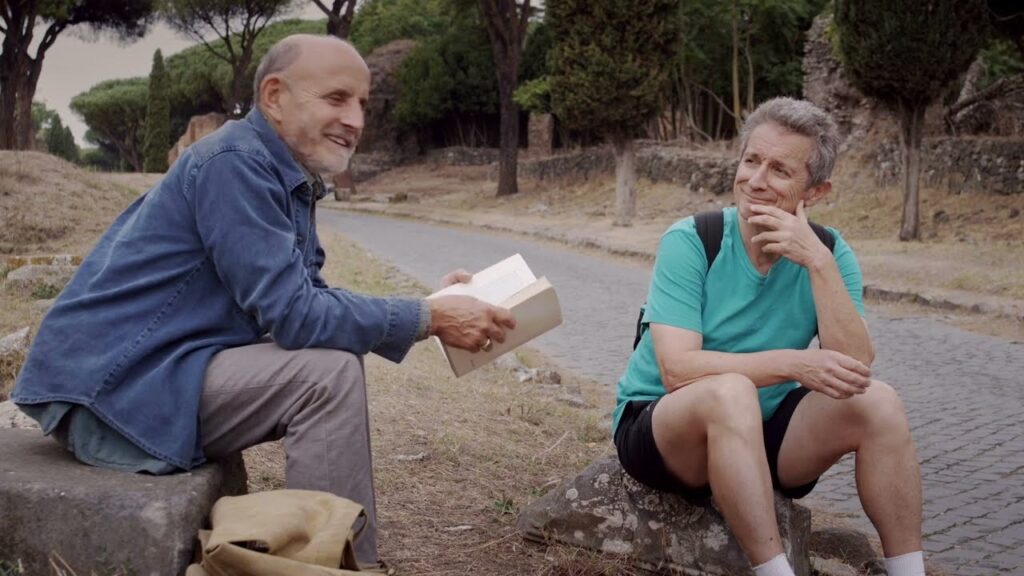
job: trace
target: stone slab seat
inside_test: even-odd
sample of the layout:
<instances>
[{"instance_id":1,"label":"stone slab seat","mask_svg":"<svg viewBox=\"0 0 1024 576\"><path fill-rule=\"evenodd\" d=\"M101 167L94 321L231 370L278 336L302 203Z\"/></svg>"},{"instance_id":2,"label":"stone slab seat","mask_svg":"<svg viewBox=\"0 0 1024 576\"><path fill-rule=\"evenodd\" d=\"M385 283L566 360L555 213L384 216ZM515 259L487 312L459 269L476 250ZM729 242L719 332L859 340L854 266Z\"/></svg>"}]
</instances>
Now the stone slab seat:
<instances>
[{"instance_id":1,"label":"stone slab seat","mask_svg":"<svg viewBox=\"0 0 1024 576\"><path fill-rule=\"evenodd\" d=\"M624 472L615 458L597 460L577 476L561 485L527 507L519 516L518 527L525 538L539 542L567 544L623 556L632 563L657 573L694 575L745 575L752 574L745 556L718 510L711 504L695 506L678 496L657 491L641 485ZM786 552L798 576L810 575L809 549L811 512L776 493L775 507Z\"/></svg>"},{"instance_id":2,"label":"stone slab seat","mask_svg":"<svg viewBox=\"0 0 1024 576\"><path fill-rule=\"evenodd\" d=\"M160 477L107 470L82 464L50 438L43 437L38 430L0 429L0 565L21 562L25 575L44 575L53 573L50 561L61 567L57 554L76 574L131 574L137 576L179 576L184 573L193 555L197 531L204 526L213 503L221 496L243 494L246 489L246 475L240 454L221 463L208 464L189 472Z\"/></svg>"}]
</instances>

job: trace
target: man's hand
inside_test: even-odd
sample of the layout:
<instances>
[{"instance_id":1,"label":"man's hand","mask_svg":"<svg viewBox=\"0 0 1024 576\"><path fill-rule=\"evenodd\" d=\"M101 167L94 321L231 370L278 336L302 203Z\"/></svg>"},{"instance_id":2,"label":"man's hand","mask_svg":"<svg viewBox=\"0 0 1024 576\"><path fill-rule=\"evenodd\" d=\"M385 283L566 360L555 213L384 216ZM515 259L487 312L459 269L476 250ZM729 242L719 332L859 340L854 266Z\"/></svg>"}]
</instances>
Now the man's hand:
<instances>
[{"instance_id":1,"label":"man's hand","mask_svg":"<svg viewBox=\"0 0 1024 576\"><path fill-rule=\"evenodd\" d=\"M871 370L858 360L834 350L816 349L798 351L796 371L797 379L804 387L824 394L835 399L845 399L865 392L870 384Z\"/></svg>"},{"instance_id":2,"label":"man's hand","mask_svg":"<svg viewBox=\"0 0 1024 576\"><path fill-rule=\"evenodd\" d=\"M431 325L429 333L437 336L446 344L459 348L475 351L483 349L491 341L500 343L505 341L505 329L515 329L516 320L507 309L491 305L470 296L458 295L451 295L427 299L431 310Z\"/></svg>"},{"instance_id":3,"label":"man's hand","mask_svg":"<svg viewBox=\"0 0 1024 576\"><path fill-rule=\"evenodd\" d=\"M440 288L442 289L457 283L469 283L472 279L474 275L460 268L446 274L440 281Z\"/></svg>"},{"instance_id":4,"label":"man's hand","mask_svg":"<svg viewBox=\"0 0 1024 576\"><path fill-rule=\"evenodd\" d=\"M832 254L816 235L810 226L804 210L804 203L801 199L797 206L795 215L773 206L751 205L749 209L756 214L749 218L748 222L764 230L750 239L754 244L762 244L762 251L769 254L778 254L806 268L811 266L822 259L832 259Z\"/></svg>"}]
</instances>

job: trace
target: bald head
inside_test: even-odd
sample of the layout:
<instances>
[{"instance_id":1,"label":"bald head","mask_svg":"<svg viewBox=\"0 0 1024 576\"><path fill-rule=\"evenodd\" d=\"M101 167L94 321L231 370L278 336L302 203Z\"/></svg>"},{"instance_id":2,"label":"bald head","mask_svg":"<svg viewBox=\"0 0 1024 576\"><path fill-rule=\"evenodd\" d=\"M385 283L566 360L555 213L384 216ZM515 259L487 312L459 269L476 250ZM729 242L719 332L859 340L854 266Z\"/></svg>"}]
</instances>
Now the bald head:
<instances>
[{"instance_id":1,"label":"bald head","mask_svg":"<svg viewBox=\"0 0 1024 576\"><path fill-rule=\"evenodd\" d=\"M329 56L333 53L347 53L362 62L362 59L353 45L347 41L330 35L295 34L284 38L272 46L260 61L254 77L253 90L253 104L258 107L260 102L260 86L266 77L273 74L283 74L298 63L301 65L300 56L306 54L317 58L302 59L308 62L316 62L321 56Z\"/></svg>"}]
</instances>

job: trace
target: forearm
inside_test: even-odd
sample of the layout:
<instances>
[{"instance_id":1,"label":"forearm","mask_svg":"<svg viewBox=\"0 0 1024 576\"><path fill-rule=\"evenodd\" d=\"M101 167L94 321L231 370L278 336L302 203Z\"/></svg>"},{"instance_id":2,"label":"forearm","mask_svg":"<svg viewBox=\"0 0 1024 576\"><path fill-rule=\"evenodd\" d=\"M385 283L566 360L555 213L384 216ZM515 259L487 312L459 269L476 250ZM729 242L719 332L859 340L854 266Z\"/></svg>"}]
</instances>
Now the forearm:
<instances>
[{"instance_id":1,"label":"forearm","mask_svg":"<svg viewBox=\"0 0 1024 576\"><path fill-rule=\"evenodd\" d=\"M731 353L701 350L690 350L664 353L659 353L659 367L665 389L670 392L706 377L728 373L738 373L748 377L758 388L798 379L800 350L783 349L746 353Z\"/></svg>"},{"instance_id":2,"label":"forearm","mask_svg":"<svg viewBox=\"0 0 1024 576\"><path fill-rule=\"evenodd\" d=\"M820 261L808 267L817 317L819 340L822 348L839 352L858 360L869 367L874 360L874 349L865 323L859 314L847 290L834 259L830 258L820 258Z\"/></svg>"}]
</instances>

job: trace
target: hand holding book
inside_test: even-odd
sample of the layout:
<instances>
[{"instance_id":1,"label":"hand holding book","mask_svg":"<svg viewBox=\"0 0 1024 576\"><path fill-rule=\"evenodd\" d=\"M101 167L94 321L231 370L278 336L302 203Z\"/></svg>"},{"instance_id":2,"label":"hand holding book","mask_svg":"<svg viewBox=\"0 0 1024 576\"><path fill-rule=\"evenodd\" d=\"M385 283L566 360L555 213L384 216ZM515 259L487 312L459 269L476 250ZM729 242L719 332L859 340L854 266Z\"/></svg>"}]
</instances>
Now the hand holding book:
<instances>
[{"instance_id":1,"label":"hand holding book","mask_svg":"<svg viewBox=\"0 0 1024 576\"><path fill-rule=\"evenodd\" d=\"M433 312L435 304L441 302L454 302L453 298L463 298L472 301L491 308L478 311L482 316L464 318L461 324L452 317L445 317L444 321L450 328L445 331L432 331L439 339L442 351L456 375L460 376L480 366L561 324L562 320L557 294L546 278L537 279L520 255L516 254L475 274L467 281L464 271L456 271L445 277L444 281L453 283L428 297Z\"/></svg>"}]
</instances>

